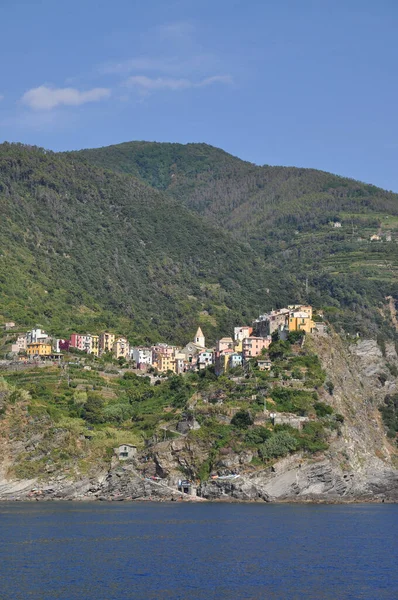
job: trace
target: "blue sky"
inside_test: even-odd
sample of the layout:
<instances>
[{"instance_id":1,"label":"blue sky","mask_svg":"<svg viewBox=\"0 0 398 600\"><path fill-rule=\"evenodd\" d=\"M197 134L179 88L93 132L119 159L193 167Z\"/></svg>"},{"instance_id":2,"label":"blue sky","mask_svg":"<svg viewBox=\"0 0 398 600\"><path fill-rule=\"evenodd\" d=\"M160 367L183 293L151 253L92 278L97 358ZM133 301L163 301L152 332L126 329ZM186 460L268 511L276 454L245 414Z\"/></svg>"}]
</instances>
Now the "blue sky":
<instances>
[{"instance_id":1,"label":"blue sky","mask_svg":"<svg viewBox=\"0 0 398 600\"><path fill-rule=\"evenodd\" d=\"M398 43L398 3L394 0L146 0L95 0L56 2L52 0L3 0L1 9L0 64L0 139L34 144L55 150L101 146L132 140L144 140L209 143L257 164L290 165L317 168L367 181L398 192L398 79L397 75Z\"/></svg>"}]
</instances>

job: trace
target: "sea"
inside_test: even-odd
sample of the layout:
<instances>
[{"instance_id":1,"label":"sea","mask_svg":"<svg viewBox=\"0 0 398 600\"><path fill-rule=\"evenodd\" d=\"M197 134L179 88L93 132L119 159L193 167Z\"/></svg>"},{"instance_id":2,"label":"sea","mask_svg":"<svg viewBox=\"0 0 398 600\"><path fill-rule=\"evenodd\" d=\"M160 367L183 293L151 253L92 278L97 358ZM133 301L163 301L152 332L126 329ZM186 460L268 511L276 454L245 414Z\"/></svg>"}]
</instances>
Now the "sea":
<instances>
[{"instance_id":1,"label":"sea","mask_svg":"<svg viewBox=\"0 0 398 600\"><path fill-rule=\"evenodd\" d=\"M104 503L51 502L21 503L0 503L0 600L75 600L184 599L349 600L398 600L398 505L388 504L314 505L285 504L178 503Z\"/></svg>"}]
</instances>

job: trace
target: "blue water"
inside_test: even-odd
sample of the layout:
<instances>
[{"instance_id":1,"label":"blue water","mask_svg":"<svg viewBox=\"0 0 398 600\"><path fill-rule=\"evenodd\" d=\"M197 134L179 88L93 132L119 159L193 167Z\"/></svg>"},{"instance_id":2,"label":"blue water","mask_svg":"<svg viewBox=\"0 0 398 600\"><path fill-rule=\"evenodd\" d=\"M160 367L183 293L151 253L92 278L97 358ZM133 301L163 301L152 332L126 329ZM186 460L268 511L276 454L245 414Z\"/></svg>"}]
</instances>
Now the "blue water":
<instances>
[{"instance_id":1,"label":"blue water","mask_svg":"<svg viewBox=\"0 0 398 600\"><path fill-rule=\"evenodd\" d=\"M398 505L275 505L156 503L84 504L70 503L0 504L0 600L51 600L206 599L329 600L364 599L368 600L398 599Z\"/></svg>"}]
</instances>

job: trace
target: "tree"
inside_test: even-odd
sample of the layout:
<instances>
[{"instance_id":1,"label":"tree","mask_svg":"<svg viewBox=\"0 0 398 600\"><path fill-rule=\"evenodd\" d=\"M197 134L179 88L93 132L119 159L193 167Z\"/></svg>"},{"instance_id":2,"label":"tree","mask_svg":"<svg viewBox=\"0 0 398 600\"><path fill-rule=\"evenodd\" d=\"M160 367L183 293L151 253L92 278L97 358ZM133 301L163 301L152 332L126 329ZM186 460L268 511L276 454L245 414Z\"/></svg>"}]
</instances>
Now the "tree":
<instances>
[{"instance_id":1,"label":"tree","mask_svg":"<svg viewBox=\"0 0 398 600\"><path fill-rule=\"evenodd\" d=\"M260 456L265 460L284 456L297 449L298 444L297 440L293 435L286 431L278 431L265 441L260 448L259 451Z\"/></svg>"},{"instance_id":2,"label":"tree","mask_svg":"<svg viewBox=\"0 0 398 600\"><path fill-rule=\"evenodd\" d=\"M83 418L90 423L95 424L104 423L104 418L103 411L104 403L103 399L97 394L88 393L88 397L83 409L82 414Z\"/></svg>"},{"instance_id":3,"label":"tree","mask_svg":"<svg viewBox=\"0 0 398 600\"><path fill-rule=\"evenodd\" d=\"M245 429L254 423L250 413L246 410L241 409L234 416L231 421L231 425L241 429Z\"/></svg>"},{"instance_id":4,"label":"tree","mask_svg":"<svg viewBox=\"0 0 398 600\"><path fill-rule=\"evenodd\" d=\"M290 352L291 349L290 342L280 340L276 342L272 342L269 348L269 355L272 360L282 359L284 357Z\"/></svg>"}]
</instances>

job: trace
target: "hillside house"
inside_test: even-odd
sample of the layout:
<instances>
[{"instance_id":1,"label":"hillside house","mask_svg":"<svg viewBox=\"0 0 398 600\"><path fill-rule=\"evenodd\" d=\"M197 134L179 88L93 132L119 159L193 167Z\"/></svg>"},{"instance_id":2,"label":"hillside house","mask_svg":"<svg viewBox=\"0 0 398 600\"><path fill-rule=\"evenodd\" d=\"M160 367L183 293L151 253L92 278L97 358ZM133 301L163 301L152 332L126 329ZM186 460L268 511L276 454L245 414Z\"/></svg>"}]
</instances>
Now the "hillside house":
<instances>
[{"instance_id":1,"label":"hillside house","mask_svg":"<svg viewBox=\"0 0 398 600\"><path fill-rule=\"evenodd\" d=\"M269 313L261 315L253 324L253 330L256 336L264 338L271 335L277 331L281 333L288 328L289 308L282 308L284 309L273 310Z\"/></svg>"},{"instance_id":2,"label":"hillside house","mask_svg":"<svg viewBox=\"0 0 398 600\"><path fill-rule=\"evenodd\" d=\"M97 335L92 335L90 336L90 340L89 353L94 355L98 357L99 355L99 336Z\"/></svg>"},{"instance_id":3,"label":"hillside house","mask_svg":"<svg viewBox=\"0 0 398 600\"><path fill-rule=\"evenodd\" d=\"M28 356L33 357L50 357L52 354L52 347L50 343L46 342L34 342L27 344L27 352Z\"/></svg>"},{"instance_id":4,"label":"hillside house","mask_svg":"<svg viewBox=\"0 0 398 600\"><path fill-rule=\"evenodd\" d=\"M248 359L256 357L261 353L263 349L268 349L272 341L271 336L261 337L251 336L244 339L242 343L242 351L244 359Z\"/></svg>"},{"instance_id":5,"label":"hillside house","mask_svg":"<svg viewBox=\"0 0 398 600\"><path fill-rule=\"evenodd\" d=\"M305 331L306 333L310 333L314 325L314 323L310 317L308 313L301 311L292 311L289 315L289 331Z\"/></svg>"},{"instance_id":6,"label":"hillside house","mask_svg":"<svg viewBox=\"0 0 398 600\"><path fill-rule=\"evenodd\" d=\"M176 351L174 355L174 366L173 370L176 374L180 374L186 371L187 367L185 357L185 355L181 352Z\"/></svg>"},{"instance_id":7,"label":"hillside house","mask_svg":"<svg viewBox=\"0 0 398 600\"><path fill-rule=\"evenodd\" d=\"M5 331L8 331L14 328L16 324L12 321L4 323L4 327Z\"/></svg>"},{"instance_id":8,"label":"hillside house","mask_svg":"<svg viewBox=\"0 0 398 600\"><path fill-rule=\"evenodd\" d=\"M215 371L217 375L219 375L227 371L229 367L230 356L234 353L234 349L227 349L215 353Z\"/></svg>"},{"instance_id":9,"label":"hillside house","mask_svg":"<svg viewBox=\"0 0 398 600\"><path fill-rule=\"evenodd\" d=\"M27 343L42 343L48 340L49 335L39 328L35 328L31 330L26 334Z\"/></svg>"},{"instance_id":10,"label":"hillside house","mask_svg":"<svg viewBox=\"0 0 398 600\"><path fill-rule=\"evenodd\" d=\"M172 356L165 354L160 354L158 357L157 364L157 368L160 372L167 373L167 371L170 371L175 372L175 360L174 356Z\"/></svg>"},{"instance_id":11,"label":"hillside house","mask_svg":"<svg viewBox=\"0 0 398 600\"><path fill-rule=\"evenodd\" d=\"M20 334L17 338L16 342L12 345L11 350L14 354L15 353L25 352L27 348L27 340L26 335Z\"/></svg>"},{"instance_id":12,"label":"hillside house","mask_svg":"<svg viewBox=\"0 0 398 600\"><path fill-rule=\"evenodd\" d=\"M198 370L202 370L209 366L213 364L213 354L212 352L208 350L204 350L198 354L197 361L197 366Z\"/></svg>"},{"instance_id":13,"label":"hillside house","mask_svg":"<svg viewBox=\"0 0 398 600\"><path fill-rule=\"evenodd\" d=\"M253 328L248 326L244 326L240 327L235 327L234 330L234 340L240 342L238 341L243 341L244 338L248 338L252 334Z\"/></svg>"},{"instance_id":14,"label":"hillside house","mask_svg":"<svg viewBox=\"0 0 398 600\"><path fill-rule=\"evenodd\" d=\"M152 365L157 369L161 370L159 366L161 362L164 365L165 358L173 359L176 350L176 346L170 346L166 343L158 343L151 347L152 353Z\"/></svg>"},{"instance_id":15,"label":"hillside house","mask_svg":"<svg viewBox=\"0 0 398 600\"><path fill-rule=\"evenodd\" d=\"M121 444L121 445L115 448L114 447L114 451L119 460L127 460L132 458L136 455L137 451L137 447L133 445L129 444Z\"/></svg>"},{"instance_id":16,"label":"hillside house","mask_svg":"<svg viewBox=\"0 0 398 600\"><path fill-rule=\"evenodd\" d=\"M79 334L75 333L71 334L70 341L70 346L79 350L83 352L89 352L91 344L91 334Z\"/></svg>"},{"instance_id":17,"label":"hillside house","mask_svg":"<svg viewBox=\"0 0 398 600\"><path fill-rule=\"evenodd\" d=\"M113 355L114 353L116 359L123 358L127 360L129 359L130 355L130 349L128 340L124 337L120 337L115 340L115 341L113 345Z\"/></svg>"},{"instance_id":18,"label":"hillside house","mask_svg":"<svg viewBox=\"0 0 398 600\"><path fill-rule=\"evenodd\" d=\"M99 354L108 353L112 352L114 343L115 341L115 335L111 333L106 332L99 334L98 348L99 346Z\"/></svg>"},{"instance_id":19,"label":"hillside house","mask_svg":"<svg viewBox=\"0 0 398 600\"><path fill-rule=\"evenodd\" d=\"M229 356L229 358L228 365L230 369L238 367L241 367L243 363L243 358L241 354L234 352Z\"/></svg>"},{"instance_id":20,"label":"hillside house","mask_svg":"<svg viewBox=\"0 0 398 600\"><path fill-rule=\"evenodd\" d=\"M272 367L272 363L269 357L265 357L267 358L262 358L257 360L258 367L260 371L270 371Z\"/></svg>"},{"instance_id":21,"label":"hillside house","mask_svg":"<svg viewBox=\"0 0 398 600\"><path fill-rule=\"evenodd\" d=\"M138 369L146 370L148 367L152 365L152 349L148 347L137 346L139 347L132 347L130 351L131 358L135 362Z\"/></svg>"},{"instance_id":22,"label":"hillside house","mask_svg":"<svg viewBox=\"0 0 398 600\"><path fill-rule=\"evenodd\" d=\"M234 348L234 342L232 338L230 337L224 337L222 338L216 342L216 352L218 353L222 352L226 350L233 350Z\"/></svg>"}]
</instances>

